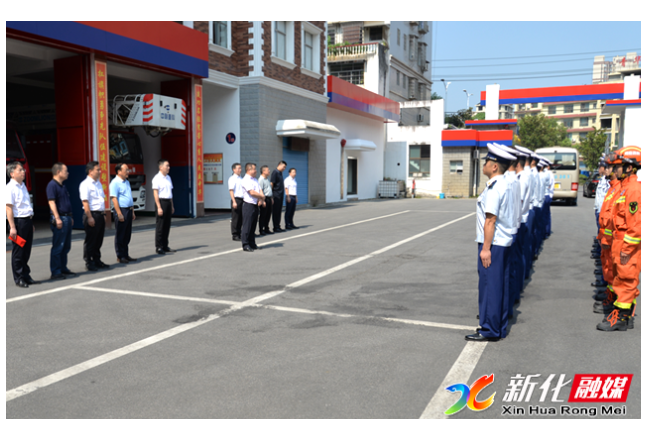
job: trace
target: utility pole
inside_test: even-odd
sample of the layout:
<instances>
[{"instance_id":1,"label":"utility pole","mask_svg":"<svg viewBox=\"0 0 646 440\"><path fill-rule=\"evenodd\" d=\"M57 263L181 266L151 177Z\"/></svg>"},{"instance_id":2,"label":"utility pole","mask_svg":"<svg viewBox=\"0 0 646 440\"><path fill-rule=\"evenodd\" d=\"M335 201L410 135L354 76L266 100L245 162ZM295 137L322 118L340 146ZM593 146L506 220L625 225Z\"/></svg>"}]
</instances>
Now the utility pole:
<instances>
[{"instance_id":1,"label":"utility pole","mask_svg":"<svg viewBox=\"0 0 646 440\"><path fill-rule=\"evenodd\" d=\"M441 79L441 82L443 82L445 89L445 119L448 112L448 88L451 83L450 81L448 82L445 81L445 79Z\"/></svg>"}]
</instances>

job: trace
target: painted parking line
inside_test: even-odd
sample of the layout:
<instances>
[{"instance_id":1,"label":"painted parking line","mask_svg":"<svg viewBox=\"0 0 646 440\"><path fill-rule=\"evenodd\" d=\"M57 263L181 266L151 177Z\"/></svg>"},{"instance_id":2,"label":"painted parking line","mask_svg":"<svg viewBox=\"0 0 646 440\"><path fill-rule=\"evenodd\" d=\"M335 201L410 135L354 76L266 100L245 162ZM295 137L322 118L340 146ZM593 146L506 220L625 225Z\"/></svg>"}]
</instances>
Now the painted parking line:
<instances>
[{"instance_id":1,"label":"painted parking line","mask_svg":"<svg viewBox=\"0 0 646 440\"><path fill-rule=\"evenodd\" d=\"M63 370L20 386L6 392L6 402L10 401L89 370L134 352L222 317L244 308L253 306L261 302L277 296L289 290L352 266L373 257L467 218L476 213L470 214L448 222L368 254L288 285L282 290L269 292L231 306L224 310L208 316L202 320L184 324L152 336Z\"/></svg>"},{"instance_id":2,"label":"painted parking line","mask_svg":"<svg viewBox=\"0 0 646 440\"><path fill-rule=\"evenodd\" d=\"M376 316L347 314L316 310L270 305L257 304L252 307L288 312L304 314L323 315L344 318L372 319L389 322L457 330L474 330L474 325L469 326L408 319ZM238 305L242 302L195 297L188 297L172 295L104 288L85 286L78 286L73 289L90 291L112 293L126 295L157 298L162 299L221 304L230 305Z\"/></svg>"},{"instance_id":3,"label":"painted parking line","mask_svg":"<svg viewBox=\"0 0 646 440\"><path fill-rule=\"evenodd\" d=\"M481 356L488 342L468 342L440 385L429 403L420 417L422 419L445 419L449 417L444 413L456 400L456 395L446 390L447 387L454 384L467 384L471 375Z\"/></svg>"},{"instance_id":4,"label":"painted parking line","mask_svg":"<svg viewBox=\"0 0 646 440\"><path fill-rule=\"evenodd\" d=\"M241 252L243 248L239 247L238 248L199 257L161 265L139 270L129 272L125 272L118 275L110 276L75 284L69 285L34 293L11 298L6 300L7 304L50 294L81 286L85 286L111 280L139 274L151 271L158 270L221 256L237 252ZM278 243L282 243L287 241L335 230L399 215L409 212L409 210L399 212L350 223L325 229L283 238L267 242L263 242L263 245Z\"/></svg>"}]
</instances>

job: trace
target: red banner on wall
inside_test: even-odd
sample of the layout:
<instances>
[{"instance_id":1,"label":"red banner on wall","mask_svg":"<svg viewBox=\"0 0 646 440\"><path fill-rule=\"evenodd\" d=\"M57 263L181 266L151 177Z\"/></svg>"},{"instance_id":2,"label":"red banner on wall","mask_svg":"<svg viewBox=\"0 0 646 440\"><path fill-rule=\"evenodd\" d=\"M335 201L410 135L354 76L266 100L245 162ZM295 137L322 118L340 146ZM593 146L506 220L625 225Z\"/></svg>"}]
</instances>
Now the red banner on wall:
<instances>
[{"instance_id":1,"label":"red banner on wall","mask_svg":"<svg viewBox=\"0 0 646 440\"><path fill-rule=\"evenodd\" d=\"M196 126L196 164L197 186L197 202L203 202L203 189L204 181L203 158L203 129L202 125L203 121L202 104L202 85L195 84L195 104Z\"/></svg>"},{"instance_id":2,"label":"red banner on wall","mask_svg":"<svg viewBox=\"0 0 646 440\"><path fill-rule=\"evenodd\" d=\"M95 67L96 107L96 111L98 150L98 160L101 171L100 180L106 197L105 202L105 210L110 209L109 194L109 164L108 137L108 118L107 83L107 68L106 63L99 61L95 61Z\"/></svg>"}]
</instances>

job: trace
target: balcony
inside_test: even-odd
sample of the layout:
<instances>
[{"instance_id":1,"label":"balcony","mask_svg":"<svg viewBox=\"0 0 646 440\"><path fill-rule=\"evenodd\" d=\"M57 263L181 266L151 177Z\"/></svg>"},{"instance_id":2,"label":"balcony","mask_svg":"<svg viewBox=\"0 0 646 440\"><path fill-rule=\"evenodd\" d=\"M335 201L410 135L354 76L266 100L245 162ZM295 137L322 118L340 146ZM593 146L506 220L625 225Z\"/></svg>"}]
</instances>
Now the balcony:
<instances>
[{"instance_id":1,"label":"balcony","mask_svg":"<svg viewBox=\"0 0 646 440\"><path fill-rule=\"evenodd\" d=\"M330 72L330 76L334 76L351 83L355 85L364 86L364 70L352 70L350 71L346 71Z\"/></svg>"},{"instance_id":2,"label":"balcony","mask_svg":"<svg viewBox=\"0 0 646 440\"><path fill-rule=\"evenodd\" d=\"M379 53L381 44L378 41L373 43L338 46L328 46L327 54L328 58L328 63L333 62L341 61L364 60Z\"/></svg>"}]
</instances>

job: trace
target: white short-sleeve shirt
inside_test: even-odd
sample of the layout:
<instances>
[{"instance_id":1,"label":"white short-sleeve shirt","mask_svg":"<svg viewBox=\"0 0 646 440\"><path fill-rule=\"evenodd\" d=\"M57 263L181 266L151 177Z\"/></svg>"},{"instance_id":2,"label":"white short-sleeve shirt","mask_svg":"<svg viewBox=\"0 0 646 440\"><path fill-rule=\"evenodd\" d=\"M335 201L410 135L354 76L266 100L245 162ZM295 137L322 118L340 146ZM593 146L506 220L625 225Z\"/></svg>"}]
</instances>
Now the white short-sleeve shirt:
<instances>
[{"instance_id":1,"label":"white short-sleeve shirt","mask_svg":"<svg viewBox=\"0 0 646 440\"><path fill-rule=\"evenodd\" d=\"M512 206L513 216L513 234L517 233L520 226L519 222L520 214L520 185L517 178L515 171L511 171L507 170L504 175L507 180L509 184L510 197L510 201Z\"/></svg>"},{"instance_id":2,"label":"white short-sleeve shirt","mask_svg":"<svg viewBox=\"0 0 646 440\"><path fill-rule=\"evenodd\" d=\"M33 209L30 202L30 197L26 186L24 183L20 184L12 178L6 185L6 205L12 205L12 209L14 218L28 217L33 215Z\"/></svg>"},{"instance_id":3,"label":"white short-sleeve shirt","mask_svg":"<svg viewBox=\"0 0 646 440\"><path fill-rule=\"evenodd\" d=\"M247 203L254 204L258 204L258 198L249 194L251 190L261 193L262 192L259 184L256 178L253 177L248 174L243 178L240 185L242 189L243 195L243 201Z\"/></svg>"},{"instance_id":4,"label":"white short-sleeve shirt","mask_svg":"<svg viewBox=\"0 0 646 440\"><path fill-rule=\"evenodd\" d=\"M484 243L484 226L487 212L496 216L495 230L492 245L507 247L511 245L513 240L512 233L513 235L514 212L509 199L510 193L508 190L509 182L505 179L503 175L497 175L488 181L484 190L477 201L477 233L476 242L480 243Z\"/></svg>"},{"instance_id":5,"label":"white short-sleeve shirt","mask_svg":"<svg viewBox=\"0 0 646 440\"><path fill-rule=\"evenodd\" d=\"M532 207L542 207L543 202L543 198L541 197L542 193L542 186L540 177L537 168L531 168L531 177L533 181L532 203Z\"/></svg>"},{"instance_id":6,"label":"white short-sleeve shirt","mask_svg":"<svg viewBox=\"0 0 646 440\"><path fill-rule=\"evenodd\" d=\"M89 205L90 211L105 211L105 195L100 181L96 181L88 175L86 179L82 181L79 187L79 193L80 199L88 201Z\"/></svg>"},{"instance_id":7,"label":"white short-sleeve shirt","mask_svg":"<svg viewBox=\"0 0 646 440\"><path fill-rule=\"evenodd\" d=\"M239 176L235 174L233 174L228 180L228 188L231 192L232 189L234 193L234 198L243 198L243 192L241 184L243 179Z\"/></svg>"},{"instance_id":8,"label":"white short-sleeve shirt","mask_svg":"<svg viewBox=\"0 0 646 440\"><path fill-rule=\"evenodd\" d=\"M158 189L158 195L160 199L172 199L173 197L172 192L173 186L171 178L169 175L164 176L160 171L152 180L152 190Z\"/></svg>"},{"instance_id":9,"label":"white short-sleeve shirt","mask_svg":"<svg viewBox=\"0 0 646 440\"><path fill-rule=\"evenodd\" d=\"M284 179L284 186L286 190L286 194L292 196L297 196L297 183L296 179L295 179L290 176L288 176L288 177Z\"/></svg>"},{"instance_id":10,"label":"white short-sleeve shirt","mask_svg":"<svg viewBox=\"0 0 646 440\"><path fill-rule=\"evenodd\" d=\"M529 215L529 211L532 207L532 203L533 181L531 177L531 169L529 166L525 166L523 170L520 174L521 193L522 207L521 211L522 219L522 223L527 223Z\"/></svg>"}]
</instances>

